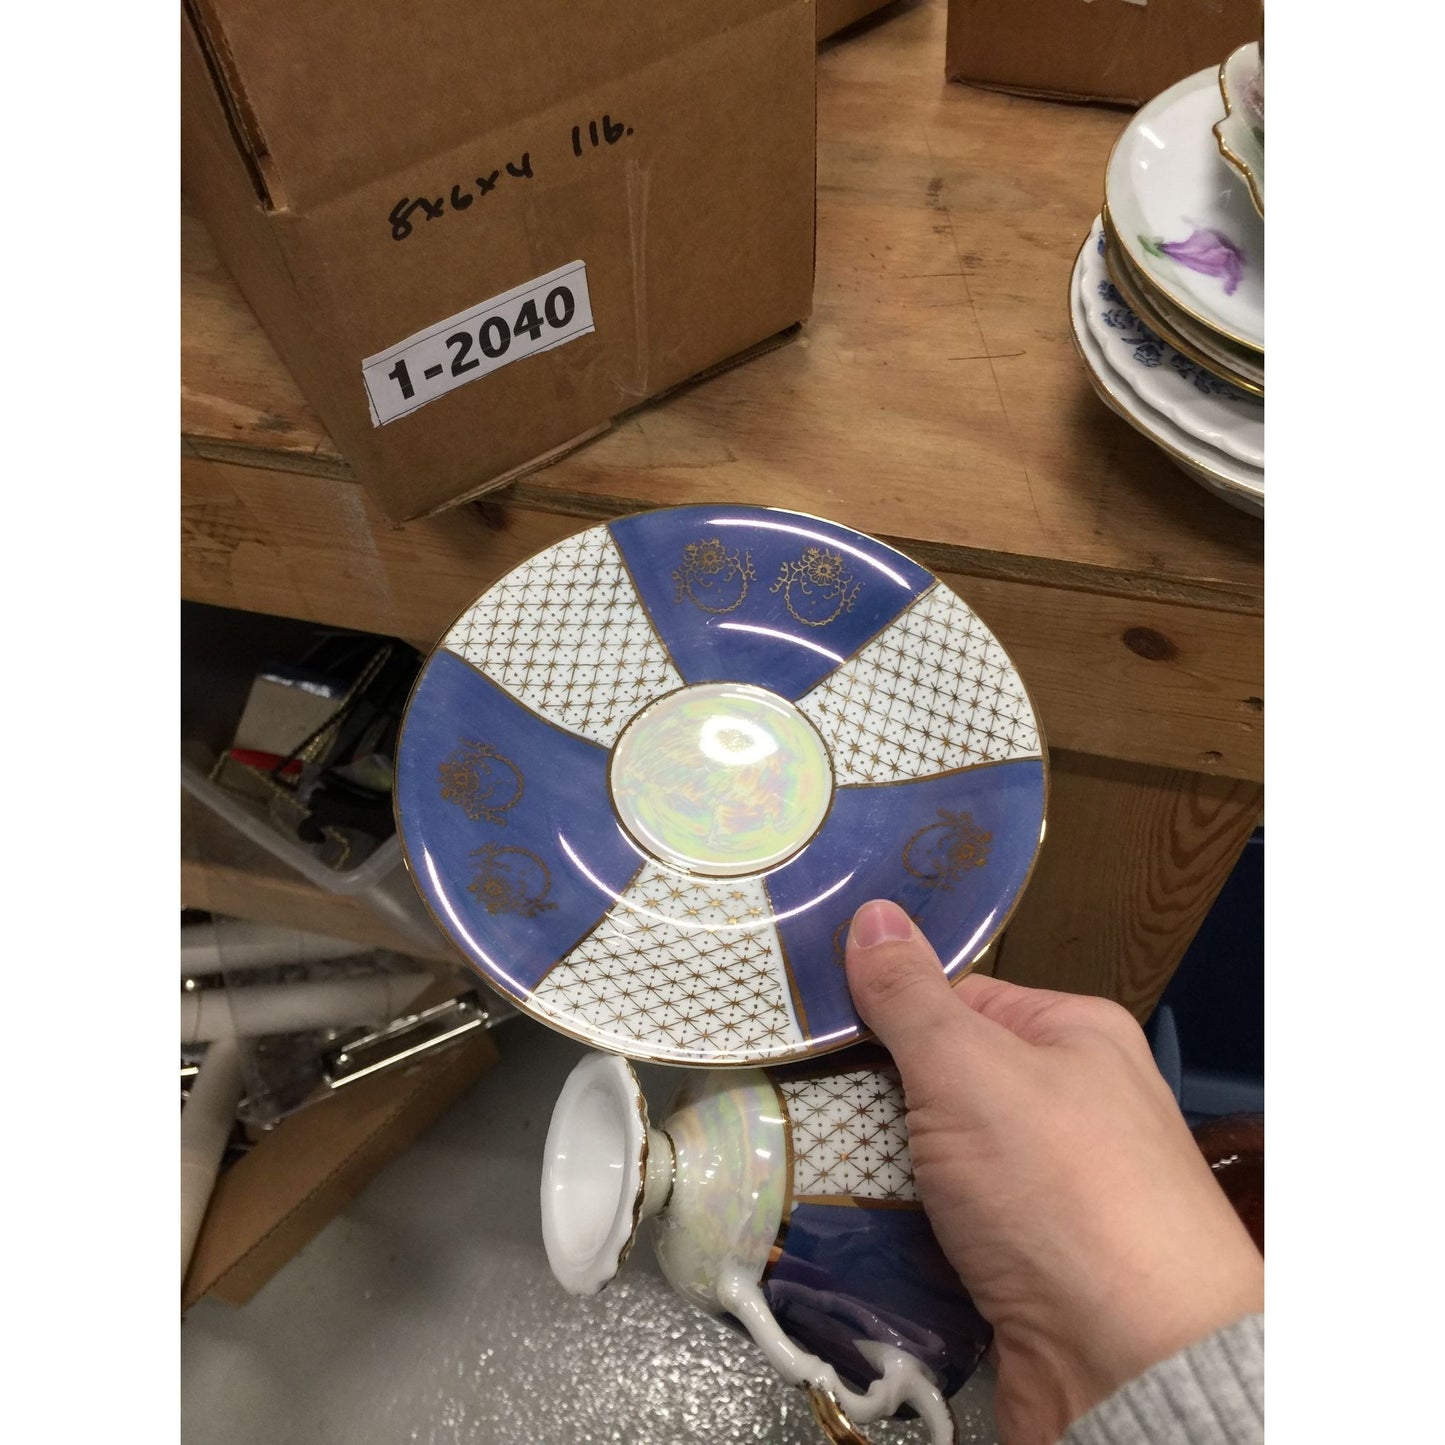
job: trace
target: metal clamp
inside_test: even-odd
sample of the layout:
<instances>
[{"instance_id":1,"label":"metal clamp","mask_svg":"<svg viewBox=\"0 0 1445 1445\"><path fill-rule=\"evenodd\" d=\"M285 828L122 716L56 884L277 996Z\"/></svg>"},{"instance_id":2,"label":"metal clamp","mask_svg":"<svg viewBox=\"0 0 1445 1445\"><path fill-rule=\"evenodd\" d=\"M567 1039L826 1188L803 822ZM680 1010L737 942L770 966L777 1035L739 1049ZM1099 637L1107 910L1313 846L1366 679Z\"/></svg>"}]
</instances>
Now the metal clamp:
<instances>
[{"instance_id":1,"label":"metal clamp","mask_svg":"<svg viewBox=\"0 0 1445 1445\"><path fill-rule=\"evenodd\" d=\"M322 1060L322 1081L317 1094L332 1093L359 1080L449 1047L479 1030L487 1029L498 1023L478 992L471 991L418 1013L397 1019L384 1027L342 1044Z\"/></svg>"}]
</instances>

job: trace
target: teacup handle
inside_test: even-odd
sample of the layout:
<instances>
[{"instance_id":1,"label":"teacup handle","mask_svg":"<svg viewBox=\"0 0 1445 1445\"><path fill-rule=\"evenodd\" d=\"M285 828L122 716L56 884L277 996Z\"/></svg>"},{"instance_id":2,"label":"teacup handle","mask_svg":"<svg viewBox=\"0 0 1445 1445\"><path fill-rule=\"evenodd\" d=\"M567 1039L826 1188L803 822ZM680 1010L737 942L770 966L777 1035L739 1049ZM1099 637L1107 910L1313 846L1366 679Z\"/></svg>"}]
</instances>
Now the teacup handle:
<instances>
[{"instance_id":1,"label":"teacup handle","mask_svg":"<svg viewBox=\"0 0 1445 1445\"><path fill-rule=\"evenodd\" d=\"M814 1385L805 1385L804 1390L808 1396L814 1416L830 1445L871 1445L871 1441L850 1420L835 1396Z\"/></svg>"},{"instance_id":2,"label":"teacup handle","mask_svg":"<svg viewBox=\"0 0 1445 1445\"><path fill-rule=\"evenodd\" d=\"M958 1445L957 1424L940 1389L920 1361L904 1350L870 1341L858 1341L858 1349L882 1373L862 1395L846 1386L829 1363L799 1347L783 1330L769 1308L759 1286L738 1270L716 1284L717 1300L742 1323L769 1362L786 1381L806 1388L816 1418L833 1445L870 1445L858 1428L893 1414L904 1402L912 1406L929 1430L931 1445Z\"/></svg>"},{"instance_id":3,"label":"teacup handle","mask_svg":"<svg viewBox=\"0 0 1445 1445\"><path fill-rule=\"evenodd\" d=\"M814 1417L830 1445L873 1445L870 1437L866 1435L851 1421L835 1396L817 1386L807 1384L804 1389L809 1398ZM956 1427L951 1439L951 1445L957 1445L958 1437Z\"/></svg>"}]
</instances>

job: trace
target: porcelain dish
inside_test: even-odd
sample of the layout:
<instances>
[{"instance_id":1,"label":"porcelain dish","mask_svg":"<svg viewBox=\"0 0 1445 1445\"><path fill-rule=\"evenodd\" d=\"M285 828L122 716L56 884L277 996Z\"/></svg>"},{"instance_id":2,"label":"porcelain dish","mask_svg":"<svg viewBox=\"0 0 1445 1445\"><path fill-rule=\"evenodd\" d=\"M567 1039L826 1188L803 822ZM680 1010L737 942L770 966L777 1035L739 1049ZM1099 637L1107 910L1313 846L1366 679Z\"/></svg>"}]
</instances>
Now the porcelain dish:
<instances>
[{"instance_id":1,"label":"porcelain dish","mask_svg":"<svg viewBox=\"0 0 1445 1445\"><path fill-rule=\"evenodd\" d=\"M1124 250L1133 266L1176 308L1236 344L1263 353L1265 346L1264 305L1264 226L1242 175L1223 159L1211 133L1221 107L1217 67L1181 80L1139 110L1130 120L1113 148L1105 174L1105 201Z\"/></svg>"},{"instance_id":2,"label":"porcelain dish","mask_svg":"<svg viewBox=\"0 0 1445 1445\"><path fill-rule=\"evenodd\" d=\"M1148 405L1190 434L1242 462L1261 469L1264 465L1264 409L1262 401L1229 384L1157 335L1141 321L1115 286L1105 265L1105 232L1097 220L1082 253L1081 296L1089 329L1109 365Z\"/></svg>"},{"instance_id":3,"label":"porcelain dish","mask_svg":"<svg viewBox=\"0 0 1445 1445\"><path fill-rule=\"evenodd\" d=\"M1106 205L1100 219L1106 237L1105 263L1111 279L1134 311L1174 347L1241 390L1261 398L1264 394L1265 371L1263 354L1238 345L1206 327L1176 307L1149 284L1148 279L1133 266L1118 237Z\"/></svg>"},{"instance_id":4,"label":"porcelain dish","mask_svg":"<svg viewBox=\"0 0 1445 1445\"><path fill-rule=\"evenodd\" d=\"M1262 219L1265 213L1265 164L1263 64L1261 46L1257 42L1237 48L1219 67L1219 87L1225 110L1225 116L1214 124L1213 132L1221 155L1243 178L1251 199Z\"/></svg>"},{"instance_id":5,"label":"porcelain dish","mask_svg":"<svg viewBox=\"0 0 1445 1445\"><path fill-rule=\"evenodd\" d=\"M809 1058L867 1037L848 994L842 948L852 912L870 897L890 896L920 922L954 978L974 964L1006 922L1032 868L1043 830L1047 761L1033 706L1012 662L969 605L916 563L883 543L827 521L755 506L664 508L592 527L549 547L513 570L461 614L424 664L407 707L397 755L397 830L414 881L439 927L484 979L540 1021L602 1049L653 1062L704 1067Z\"/></svg>"},{"instance_id":6,"label":"porcelain dish","mask_svg":"<svg viewBox=\"0 0 1445 1445\"><path fill-rule=\"evenodd\" d=\"M1097 241L1093 234L1082 246L1073 271L1070 286L1070 309L1073 339L1092 385L1102 401L1133 427L1161 448L1181 470L1233 507L1260 518L1264 510L1264 471L1242 463L1193 436L1146 404L1106 361L1101 348L1090 331L1084 296L1087 252L1097 253Z\"/></svg>"}]
</instances>

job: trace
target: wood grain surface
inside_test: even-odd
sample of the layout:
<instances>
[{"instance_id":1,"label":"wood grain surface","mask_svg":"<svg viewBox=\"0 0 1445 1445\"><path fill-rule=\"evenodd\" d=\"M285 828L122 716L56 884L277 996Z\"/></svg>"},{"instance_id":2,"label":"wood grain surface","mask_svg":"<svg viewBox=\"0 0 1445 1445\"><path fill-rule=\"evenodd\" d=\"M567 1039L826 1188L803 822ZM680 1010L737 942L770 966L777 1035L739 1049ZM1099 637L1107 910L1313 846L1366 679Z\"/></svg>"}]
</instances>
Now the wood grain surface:
<instances>
[{"instance_id":1,"label":"wood grain surface","mask_svg":"<svg viewBox=\"0 0 1445 1445\"><path fill-rule=\"evenodd\" d=\"M512 566L584 525L564 515L483 501L397 528L388 525L356 484L185 458L182 468L183 588L189 599L400 636L427 651L462 609ZM947 572L940 575L980 613L1018 663L1053 745L1130 760L1258 780L1263 769L1262 631L1256 618L1154 601L1051 588Z\"/></svg>"},{"instance_id":2,"label":"wood grain surface","mask_svg":"<svg viewBox=\"0 0 1445 1445\"><path fill-rule=\"evenodd\" d=\"M1002 942L994 973L1015 983L1113 997L1143 1019L1149 1015L1262 815L1263 791L1259 784L1177 772L1056 751L1052 755L1046 839L1025 894Z\"/></svg>"}]
</instances>

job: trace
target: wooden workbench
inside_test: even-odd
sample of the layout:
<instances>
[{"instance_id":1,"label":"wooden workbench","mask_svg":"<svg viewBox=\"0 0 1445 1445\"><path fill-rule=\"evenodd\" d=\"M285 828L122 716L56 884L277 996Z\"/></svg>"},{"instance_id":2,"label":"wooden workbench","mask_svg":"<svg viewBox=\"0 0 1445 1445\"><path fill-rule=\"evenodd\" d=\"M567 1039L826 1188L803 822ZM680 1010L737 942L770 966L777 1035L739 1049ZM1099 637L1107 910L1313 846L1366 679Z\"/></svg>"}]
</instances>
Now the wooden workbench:
<instances>
[{"instance_id":1,"label":"wooden workbench","mask_svg":"<svg viewBox=\"0 0 1445 1445\"><path fill-rule=\"evenodd\" d=\"M795 507L885 538L933 568L979 611L1017 661L1045 727L1053 769L1046 845L1027 894L994 960L1002 977L1114 996L1142 1015L1152 1007L1262 813L1263 526L1206 494L1094 398L1068 336L1067 286L1073 259L1100 204L1105 156L1125 117L1118 111L1009 97L944 82L942 0L887 11L879 23L830 43L819 53L816 312L789 344L633 413L585 448L487 498L399 528L382 520L276 356L196 220L183 220L182 591L193 600L394 634L429 647L454 615L512 564L592 521L667 503L731 501Z\"/></svg>"}]
</instances>

